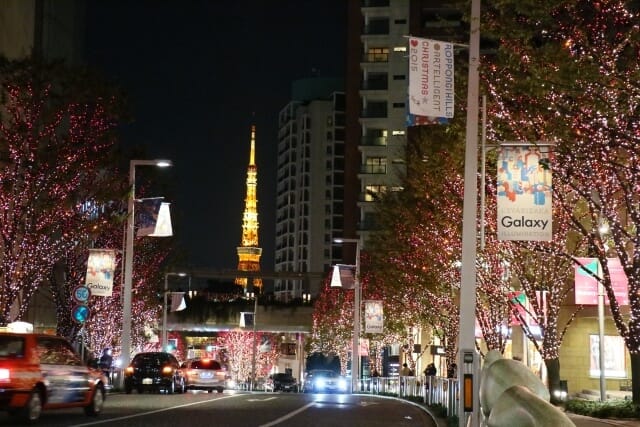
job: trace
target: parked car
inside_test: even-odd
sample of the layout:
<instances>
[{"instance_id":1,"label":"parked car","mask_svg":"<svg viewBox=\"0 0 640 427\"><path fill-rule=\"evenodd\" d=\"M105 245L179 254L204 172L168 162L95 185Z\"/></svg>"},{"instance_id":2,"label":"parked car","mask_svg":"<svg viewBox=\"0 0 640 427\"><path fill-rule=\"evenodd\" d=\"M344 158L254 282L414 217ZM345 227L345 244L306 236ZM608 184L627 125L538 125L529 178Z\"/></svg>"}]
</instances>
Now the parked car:
<instances>
[{"instance_id":1,"label":"parked car","mask_svg":"<svg viewBox=\"0 0 640 427\"><path fill-rule=\"evenodd\" d=\"M0 409L5 410L12 416L20 417L25 423L32 423L39 419L43 410L76 407L82 407L87 415L96 416L102 411L106 395L105 388L108 380L99 369L86 365L67 340L58 336L27 333L0 332Z\"/></svg>"},{"instance_id":2,"label":"parked car","mask_svg":"<svg viewBox=\"0 0 640 427\"><path fill-rule=\"evenodd\" d=\"M186 392L185 379L180 364L173 354L166 352L145 352L136 354L124 373L124 385L125 393L129 394L135 389L139 394L148 391L156 392L165 391L169 394Z\"/></svg>"},{"instance_id":3,"label":"parked car","mask_svg":"<svg viewBox=\"0 0 640 427\"><path fill-rule=\"evenodd\" d=\"M331 370L311 370L306 375L304 383L304 392L318 392L327 393L334 392L343 393L348 392L348 383L347 379L336 372Z\"/></svg>"},{"instance_id":4,"label":"parked car","mask_svg":"<svg viewBox=\"0 0 640 427\"><path fill-rule=\"evenodd\" d=\"M197 358L186 361L182 366L185 376L185 386L187 390L206 390L211 394L215 389L218 393L222 393L229 378L227 372L218 361L206 358Z\"/></svg>"},{"instance_id":5,"label":"parked car","mask_svg":"<svg viewBox=\"0 0 640 427\"><path fill-rule=\"evenodd\" d=\"M297 380L291 375L286 373L277 373L269 376L265 384L265 389L272 391L298 392L299 388Z\"/></svg>"}]
</instances>

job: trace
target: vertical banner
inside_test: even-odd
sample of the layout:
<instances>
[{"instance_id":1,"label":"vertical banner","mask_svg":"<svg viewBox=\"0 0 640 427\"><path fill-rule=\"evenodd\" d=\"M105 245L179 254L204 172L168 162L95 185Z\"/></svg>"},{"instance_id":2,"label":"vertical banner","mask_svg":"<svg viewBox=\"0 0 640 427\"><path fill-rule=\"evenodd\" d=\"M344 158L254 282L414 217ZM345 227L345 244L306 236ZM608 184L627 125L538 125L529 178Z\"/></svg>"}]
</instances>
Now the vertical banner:
<instances>
[{"instance_id":1,"label":"vertical banner","mask_svg":"<svg viewBox=\"0 0 640 427\"><path fill-rule=\"evenodd\" d=\"M590 305L598 305L598 280L595 278L602 276L602 268L597 258L576 258L580 265L575 265L574 284L574 288L575 304ZM628 279L619 258L608 258L607 262L612 286L618 305L625 306L629 305ZM608 296L604 301L606 305L610 304Z\"/></svg>"},{"instance_id":2,"label":"vertical banner","mask_svg":"<svg viewBox=\"0 0 640 427\"><path fill-rule=\"evenodd\" d=\"M376 300L369 300L365 302L365 333L383 333L383 305L382 301Z\"/></svg>"},{"instance_id":3,"label":"vertical banner","mask_svg":"<svg viewBox=\"0 0 640 427\"><path fill-rule=\"evenodd\" d=\"M184 292L171 292L171 310L172 312L179 311L186 309L186 304L184 298Z\"/></svg>"},{"instance_id":4,"label":"vertical banner","mask_svg":"<svg viewBox=\"0 0 640 427\"><path fill-rule=\"evenodd\" d=\"M499 240L548 241L552 240L552 172L549 166L549 147L523 146L502 146L499 151L497 166L497 232Z\"/></svg>"},{"instance_id":5,"label":"vertical banner","mask_svg":"<svg viewBox=\"0 0 640 427\"><path fill-rule=\"evenodd\" d=\"M454 57L453 44L445 42L421 38L409 37L409 114L413 115L442 118L453 118L454 112Z\"/></svg>"},{"instance_id":6,"label":"vertical banner","mask_svg":"<svg viewBox=\"0 0 640 427\"><path fill-rule=\"evenodd\" d=\"M170 215L170 204L166 202L162 202L159 210L153 233L149 234L149 236L156 237L169 237L173 235L172 230L172 225Z\"/></svg>"},{"instance_id":7,"label":"vertical banner","mask_svg":"<svg viewBox=\"0 0 640 427\"><path fill-rule=\"evenodd\" d=\"M87 271L85 279L86 286L90 289L92 296L111 296L113 288L113 278L115 266L115 250L107 249L90 249L87 264Z\"/></svg>"},{"instance_id":8,"label":"vertical banner","mask_svg":"<svg viewBox=\"0 0 640 427\"><path fill-rule=\"evenodd\" d=\"M154 233L158 219L162 202L162 198L152 198L148 199L136 200L137 204L135 208L135 221L137 228L137 237L148 236Z\"/></svg>"}]
</instances>

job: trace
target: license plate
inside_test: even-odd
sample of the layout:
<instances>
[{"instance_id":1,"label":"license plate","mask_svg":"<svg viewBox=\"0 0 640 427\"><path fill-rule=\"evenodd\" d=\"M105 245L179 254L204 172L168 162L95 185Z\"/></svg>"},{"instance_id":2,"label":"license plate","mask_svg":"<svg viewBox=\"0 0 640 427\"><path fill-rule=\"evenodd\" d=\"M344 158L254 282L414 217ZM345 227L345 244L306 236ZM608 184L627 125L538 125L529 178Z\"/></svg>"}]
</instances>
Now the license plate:
<instances>
[{"instance_id":1,"label":"license plate","mask_svg":"<svg viewBox=\"0 0 640 427\"><path fill-rule=\"evenodd\" d=\"M143 378L142 383L144 385L149 385L153 383L153 380L150 378Z\"/></svg>"},{"instance_id":2,"label":"license plate","mask_svg":"<svg viewBox=\"0 0 640 427\"><path fill-rule=\"evenodd\" d=\"M213 374L209 372L202 372L201 374L200 372L200 377L203 378L212 378L213 376Z\"/></svg>"}]
</instances>

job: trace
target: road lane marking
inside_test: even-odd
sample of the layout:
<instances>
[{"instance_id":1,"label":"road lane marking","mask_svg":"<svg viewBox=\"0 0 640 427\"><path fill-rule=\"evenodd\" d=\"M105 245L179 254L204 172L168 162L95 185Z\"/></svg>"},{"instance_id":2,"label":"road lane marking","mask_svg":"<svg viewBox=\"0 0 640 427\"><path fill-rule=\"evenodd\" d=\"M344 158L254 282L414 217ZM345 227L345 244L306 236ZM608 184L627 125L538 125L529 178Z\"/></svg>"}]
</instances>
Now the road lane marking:
<instances>
[{"instance_id":1,"label":"road lane marking","mask_svg":"<svg viewBox=\"0 0 640 427\"><path fill-rule=\"evenodd\" d=\"M247 399L248 402L262 402L277 399L277 397L267 397L269 398L261 399L255 399L257 398L251 399Z\"/></svg>"},{"instance_id":2,"label":"road lane marking","mask_svg":"<svg viewBox=\"0 0 640 427\"><path fill-rule=\"evenodd\" d=\"M315 402L311 402L306 405L277 419L269 423L260 425L259 427L269 427L274 426L288 419L293 417L298 414L306 410L311 406L315 405Z\"/></svg>"},{"instance_id":3,"label":"road lane marking","mask_svg":"<svg viewBox=\"0 0 640 427\"><path fill-rule=\"evenodd\" d=\"M96 421L87 423L78 424L68 427L79 427L92 426L102 424L104 424L115 421L119 421L138 417L153 414L167 411L175 409L198 405L205 403L208 403L216 401L241 396L236 394L203 401L196 402L192 402L175 406L169 407L141 413L113 418Z\"/></svg>"}]
</instances>

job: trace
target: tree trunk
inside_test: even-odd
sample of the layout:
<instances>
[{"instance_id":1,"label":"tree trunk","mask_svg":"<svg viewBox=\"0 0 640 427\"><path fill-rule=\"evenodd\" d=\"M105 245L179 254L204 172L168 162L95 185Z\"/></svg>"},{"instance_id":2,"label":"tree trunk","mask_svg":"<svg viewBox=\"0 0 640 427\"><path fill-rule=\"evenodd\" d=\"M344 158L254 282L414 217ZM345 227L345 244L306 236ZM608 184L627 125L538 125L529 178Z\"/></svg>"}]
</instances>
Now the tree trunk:
<instances>
[{"instance_id":1,"label":"tree trunk","mask_svg":"<svg viewBox=\"0 0 640 427\"><path fill-rule=\"evenodd\" d=\"M561 399L557 396L554 395L554 392L560 390L560 363L558 357L551 359L546 359L544 360L547 371L548 388L549 390L551 403L556 404L561 403Z\"/></svg>"},{"instance_id":2,"label":"tree trunk","mask_svg":"<svg viewBox=\"0 0 640 427\"><path fill-rule=\"evenodd\" d=\"M632 393L632 400L635 405L640 405L640 353L630 353L631 367Z\"/></svg>"}]
</instances>

